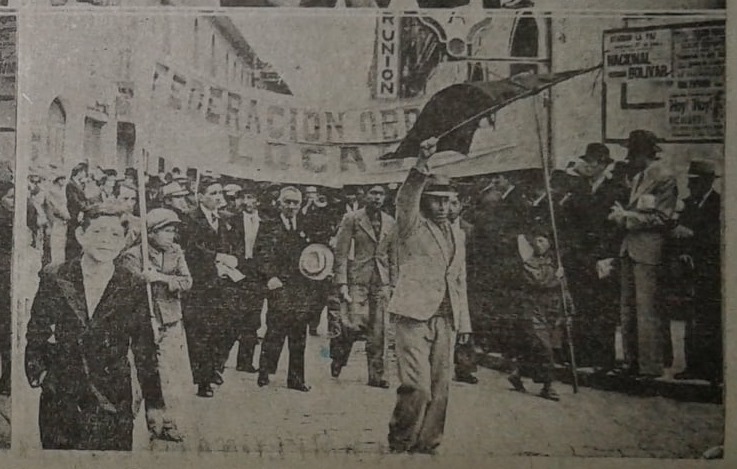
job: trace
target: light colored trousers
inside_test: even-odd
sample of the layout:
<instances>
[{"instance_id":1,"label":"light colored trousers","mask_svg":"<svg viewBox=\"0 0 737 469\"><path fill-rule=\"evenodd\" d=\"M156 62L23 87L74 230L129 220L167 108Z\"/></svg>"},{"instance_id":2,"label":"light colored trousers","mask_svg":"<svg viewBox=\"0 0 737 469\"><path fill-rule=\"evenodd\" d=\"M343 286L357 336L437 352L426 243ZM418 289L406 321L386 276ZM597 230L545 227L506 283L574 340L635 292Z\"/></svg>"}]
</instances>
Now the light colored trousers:
<instances>
[{"instance_id":1,"label":"light colored trousers","mask_svg":"<svg viewBox=\"0 0 737 469\"><path fill-rule=\"evenodd\" d=\"M663 374L664 352L662 327L660 314L656 300L658 285L658 271L661 266L638 263L625 256L622 260L621 279L621 321L623 344L623 350L626 364L631 367L637 366L641 374L659 376Z\"/></svg>"},{"instance_id":2,"label":"light colored trousers","mask_svg":"<svg viewBox=\"0 0 737 469\"><path fill-rule=\"evenodd\" d=\"M158 366L166 412L166 418L175 422L179 430L185 437L193 435L193 422L190 421L188 409L186 403L193 393L192 379L185 333L181 319L176 323L167 327L161 334L157 333L157 350ZM134 397L133 404L134 415L138 415L142 402L142 396L133 359L131 359L132 369L132 381Z\"/></svg>"},{"instance_id":3,"label":"light colored trousers","mask_svg":"<svg viewBox=\"0 0 737 469\"><path fill-rule=\"evenodd\" d=\"M391 449L401 451L430 451L439 445L444 431L453 357L452 353L455 336L451 317L436 315L426 321L419 321L404 317L396 316L396 351L400 386L397 391L397 402L390 422L389 443Z\"/></svg>"}]
</instances>

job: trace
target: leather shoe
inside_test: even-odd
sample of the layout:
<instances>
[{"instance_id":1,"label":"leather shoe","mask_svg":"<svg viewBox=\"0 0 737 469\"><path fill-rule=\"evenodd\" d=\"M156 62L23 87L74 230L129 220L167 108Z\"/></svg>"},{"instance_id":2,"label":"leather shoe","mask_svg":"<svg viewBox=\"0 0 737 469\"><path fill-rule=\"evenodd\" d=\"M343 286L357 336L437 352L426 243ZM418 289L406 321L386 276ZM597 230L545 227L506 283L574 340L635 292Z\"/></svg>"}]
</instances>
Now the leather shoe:
<instances>
[{"instance_id":1,"label":"leather shoe","mask_svg":"<svg viewBox=\"0 0 737 469\"><path fill-rule=\"evenodd\" d=\"M214 392L210 384L206 384L202 384L198 385L198 390L196 395L199 397L208 398L209 398L213 397L214 393Z\"/></svg>"},{"instance_id":2,"label":"leather shoe","mask_svg":"<svg viewBox=\"0 0 737 469\"><path fill-rule=\"evenodd\" d=\"M466 374L460 375L456 374L453 381L460 382L471 384L477 384L478 382L478 378L473 375L469 373L470 374Z\"/></svg>"},{"instance_id":3,"label":"leather shoe","mask_svg":"<svg viewBox=\"0 0 737 469\"><path fill-rule=\"evenodd\" d=\"M517 392L526 392L526 389L521 379L518 375L511 375L507 378Z\"/></svg>"},{"instance_id":4,"label":"leather shoe","mask_svg":"<svg viewBox=\"0 0 737 469\"><path fill-rule=\"evenodd\" d=\"M687 369L674 375L673 378L677 380L683 380L700 379L700 376L696 373L690 370Z\"/></svg>"},{"instance_id":5,"label":"leather shoe","mask_svg":"<svg viewBox=\"0 0 737 469\"><path fill-rule=\"evenodd\" d=\"M336 361L334 360L333 360L330 365L331 376L335 378L339 378L342 369L342 365Z\"/></svg>"},{"instance_id":6,"label":"leather shoe","mask_svg":"<svg viewBox=\"0 0 737 469\"><path fill-rule=\"evenodd\" d=\"M244 366L239 366L235 369L240 372L253 373L258 373L256 372L260 371L251 364Z\"/></svg>"},{"instance_id":7,"label":"leather shoe","mask_svg":"<svg viewBox=\"0 0 737 469\"><path fill-rule=\"evenodd\" d=\"M260 373L257 382L258 386L261 387L268 385L270 381L267 373Z\"/></svg>"},{"instance_id":8,"label":"leather shoe","mask_svg":"<svg viewBox=\"0 0 737 469\"><path fill-rule=\"evenodd\" d=\"M288 384L287 388L294 390L300 391L303 392L309 392L311 388L307 385L304 383L297 383L293 384Z\"/></svg>"},{"instance_id":9,"label":"leather shoe","mask_svg":"<svg viewBox=\"0 0 737 469\"><path fill-rule=\"evenodd\" d=\"M216 371L217 372L214 372L212 379L212 384L214 384L218 386L222 385L224 381L220 373Z\"/></svg>"},{"instance_id":10,"label":"leather shoe","mask_svg":"<svg viewBox=\"0 0 737 469\"><path fill-rule=\"evenodd\" d=\"M368 386L380 388L384 389L388 389L390 386L388 381L381 379L383 380L370 381L368 382Z\"/></svg>"}]
</instances>

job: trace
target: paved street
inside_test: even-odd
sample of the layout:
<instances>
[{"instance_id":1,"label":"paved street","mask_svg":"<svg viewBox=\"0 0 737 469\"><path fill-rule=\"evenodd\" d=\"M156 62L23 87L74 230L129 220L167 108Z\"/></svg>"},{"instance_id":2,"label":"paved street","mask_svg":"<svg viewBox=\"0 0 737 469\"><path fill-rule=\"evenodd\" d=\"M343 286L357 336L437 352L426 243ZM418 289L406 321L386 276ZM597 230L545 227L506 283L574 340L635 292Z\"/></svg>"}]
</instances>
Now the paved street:
<instances>
[{"instance_id":1,"label":"paved street","mask_svg":"<svg viewBox=\"0 0 737 469\"><path fill-rule=\"evenodd\" d=\"M445 437L438 455L469 456L507 456L524 455L694 458L722 441L724 414L721 405L679 402L659 397L643 398L585 388L575 395L569 386L557 385L562 400L557 403L511 391L504 375L482 367L477 374L481 382L476 386L452 383ZM337 381L329 375L328 341L324 336L308 339L306 376L313 389L307 394L286 389L286 353L282 357L278 371L269 387L258 388L255 375L234 371L234 352L225 374L225 382L211 399L195 398L193 386L188 404L195 427L188 429L188 446L156 442L153 449L177 451L184 449L293 454L358 453L378 455L387 452L386 436L397 385L395 365L391 359L387 373L393 388L385 390L366 387L366 359L362 343L357 344L349 364ZM38 391L29 389L22 373L22 360L17 360L19 381L14 429L20 448L39 448L37 427ZM135 438L138 449L150 448L143 418L139 416ZM21 344L24 349L25 318L21 318ZM33 279L34 262L28 262L28 278ZM27 295L33 295L35 288L32 282L27 282Z\"/></svg>"},{"instance_id":2,"label":"paved street","mask_svg":"<svg viewBox=\"0 0 737 469\"><path fill-rule=\"evenodd\" d=\"M568 386L558 385L562 400L557 403L511 391L504 375L483 368L478 374L481 382L475 386L453 382L445 438L438 455L521 455L639 457L698 457L705 449L720 444L723 422L722 407L711 404L681 403L661 398L640 398L583 388L576 396ZM314 389L306 394L286 389L284 354L278 372L268 388L257 388L255 375L240 373L229 367L225 375L225 382L212 399L192 398L193 413L199 421L197 444L201 450L226 451L304 453L348 452L379 454L387 452L386 441L387 425L394 402L396 386L395 367L390 367L389 376L393 381L390 391L366 387L365 355L361 344L338 381L329 376L326 338L310 339L308 347L307 377Z\"/></svg>"}]
</instances>

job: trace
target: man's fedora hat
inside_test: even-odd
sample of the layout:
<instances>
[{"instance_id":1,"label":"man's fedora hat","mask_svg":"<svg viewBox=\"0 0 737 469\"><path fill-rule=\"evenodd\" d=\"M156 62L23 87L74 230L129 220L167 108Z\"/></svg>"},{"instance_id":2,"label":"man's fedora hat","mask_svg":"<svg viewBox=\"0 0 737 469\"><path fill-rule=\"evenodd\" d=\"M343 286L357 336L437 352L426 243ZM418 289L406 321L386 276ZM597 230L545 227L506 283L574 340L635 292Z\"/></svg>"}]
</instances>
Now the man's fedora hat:
<instances>
[{"instance_id":1,"label":"man's fedora hat","mask_svg":"<svg viewBox=\"0 0 737 469\"><path fill-rule=\"evenodd\" d=\"M427 183L423 191L423 195L441 197L450 197L457 194L457 190L452 184L450 179L441 175L433 175Z\"/></svg>"},{"instance_id":2,"label":"man's fedora hat","mask_svg":"<svg viewBox=\"0 0 737 469\"><path fill-rule=\"evenodd\" d=\"M322 244L315 243L307 246L301 253L299 261L299 269L303 276L311 280L319 281L326 278L333 273L334 256L330 248Z\"/></svg>"},{"instance_id":3,"label":"man's fedora hat","mask_svg":"<svg viewBox=\"0 0 737 469\"><path fill-rule=\"evenodd\" d=\"M630 132L627 140L622 144L625 148L632 149L642 149L651 150L655 152L659 152L663 149L657 144L661 141L653 132L641 129L637 129Z\"/></svg>"},{"instance_id":4,"label":"man's fedora hat","mask_svg":"<svg viewBox=\"0 0 737 469\"><path fill-rule=\"evenodd\" d=\"M185 196L189 194L189 190L183 187L177 182L171 182L163 187L161 194L162 198L173 197L178 197Z\"/></svg>"},{"instance_id":5,"label":"man's fedora hat","mask_svg":"<svg viewBox=\"0 0 737 469\"><path fill-rule=\"evenodd\" d=\"M715 170L714 166L710 162L702 161L691 161L688 170L688 178L707 177L715 177Z\"/></svg>"},{"instance_id":6,"label":"man's fedora hat","mask_svg":"<svg viewBox=\"0 0 737 469\"><path fill-rule=\"evenodd\" d=\"M610 155L610 152L607 146L601 143L594 142L587 145L584 155L580 156L579 158L584 161L588 163L603 163L608 164L612 162L613 160Z\"/></svg>"}]
</instances>

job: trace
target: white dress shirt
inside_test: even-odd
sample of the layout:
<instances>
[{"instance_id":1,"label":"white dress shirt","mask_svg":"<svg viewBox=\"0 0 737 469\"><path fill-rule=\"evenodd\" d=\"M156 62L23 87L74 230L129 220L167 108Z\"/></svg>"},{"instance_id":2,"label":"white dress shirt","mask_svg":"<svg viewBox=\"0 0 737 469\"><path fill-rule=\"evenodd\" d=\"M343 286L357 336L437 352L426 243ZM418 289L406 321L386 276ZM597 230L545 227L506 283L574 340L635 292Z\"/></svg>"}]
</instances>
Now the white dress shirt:
<instances>
[{"instance_id":1,"label":"white dress shirt","mask_svg":"<svg viewBox=\"0 0 737 469\"><path fill-rule=\"evenodd\" d=\"M281 219L283 223L287 230L288 231L296 230L297 228L296 220L296 216L289 218L286 217L282 214L280 214Z\"/></svg>"},{"instance_id":2,"label":"white dress shirt","mask_svg":"<svg viewBox=\"0 0 737 469\"><path fill-rule=\"evenodd\" d=\"M216 212L208 209L202 205L200 205L200 208L205 215L206 218L211 227L217 232L219 225L219 217Z\"/></svg>"},{"instance_id":3,"label":"white dress shirt","mask_svg":"<svg viewBox=\"0 0 737 469\"><path fill-rule=\"evenodd\" d=\"M245 253L246 260L253 258L253 250L259 228L260 220L259 216L257 212L251 213L243 212L244 233Z\"/></svg>"},{"instance_id":4,"label":"white dress shirt","mask_svg":"<svg viewBox=\"0 0 737 469\"><path fill-rule=\"evenodd\" d=\"M108 266L101 266L95 269L85 268L85 263L82 261L82 269L83 281L88 317L90 320L92 318L105 290L107 287L114 273L114 266L112 263Z\"/></svg>"}]
</instances>

